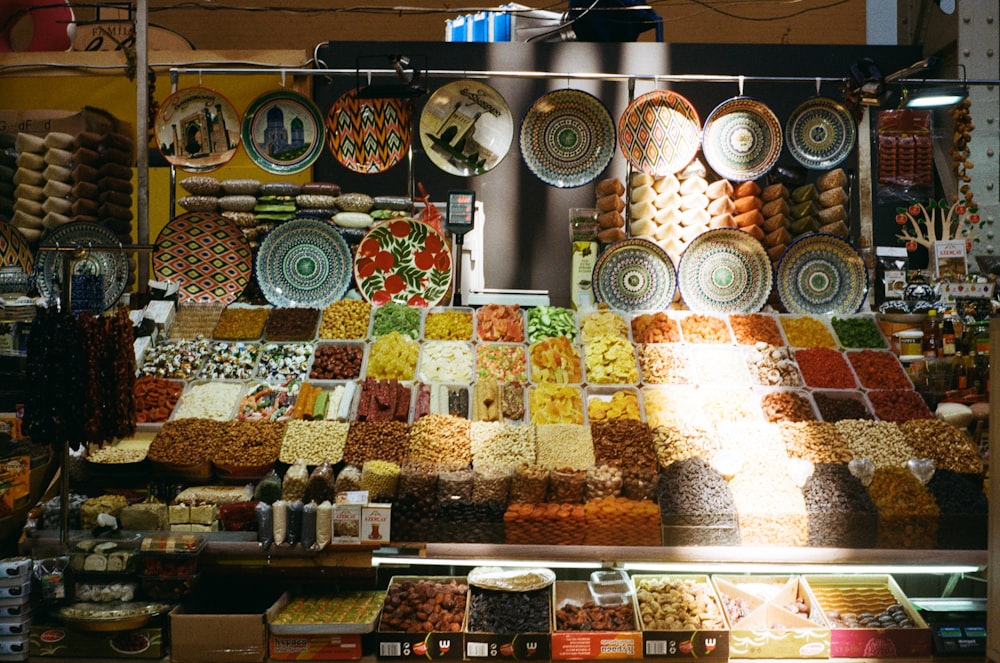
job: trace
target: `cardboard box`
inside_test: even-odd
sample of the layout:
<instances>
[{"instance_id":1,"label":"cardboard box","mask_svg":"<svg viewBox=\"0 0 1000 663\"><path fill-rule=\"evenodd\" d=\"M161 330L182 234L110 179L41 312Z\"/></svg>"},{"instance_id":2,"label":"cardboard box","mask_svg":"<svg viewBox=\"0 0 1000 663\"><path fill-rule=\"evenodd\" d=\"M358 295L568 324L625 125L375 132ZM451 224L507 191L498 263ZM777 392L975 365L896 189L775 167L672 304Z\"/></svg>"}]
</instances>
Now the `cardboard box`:
<instances>
[{"instance_id":1,"label":"cardboard box","mask_svg":"<svg viewBox=\"0 0 1000 663\"><path fill-rule=\"evenodd\" d=\"M274 623L276 619L295 598L286 591L278 600L268 619L268 647L270 660L357 660L361 658L366 644L374 638L366 636L374 631L376 620L380 610L382 597L374 592L351 593L344 597L349 602L353 596L364 595L368 612L364 617L360 616L356 602L351 612L355 621L351 622L336 621L336 610L317 615L314 623ZM323 602L337 598L335 594L329 596L321 595ZM372 601L367 602L370 593Z\"/></svg>"},{"instance_id":2,"label":"cardboard box","mask_svg":"<svg viewBox=\"0 0 1000 663\"><path fill-rule=\"evenodd\" d=\"M268 643L269 660L299 661L359 660L363 653L362 634L294 634L284 635L270 633Z\"/></svg>"},{"instance_id":3,"label":"cardboard box","mask_svg":"<svg viewBox=\"0 0 1000 663\"><path fill-rule=\"evenodd\" d=\"M551 642L551 660L631 659L639 659L643 657L643 639L637 621L638 610L633 600L633 629L626 631L574 631L558 630L556 612L569 601L583 604L593 599L586 581L556 581L554 585L554 603Z\"/></svg>"},{"instance_id":4,"label":"cardboard box","mask_svg":"<svg viewBox=\"0 0 1000 663\"><path fill-rule=\"evenodd\" d=\"M88 131L101 134L116 133L134 136L134 130L129 123L124 122L105 110L88 106L78 111L54 110L0 110L0 132L7 133L23 132L43 137L50 132L57 132L75 135L83 131Z\"/></svg>"},{"instance_id":5,"label":"cardboard box","mask_svg":"<svg viewBox=\"0 0 1000 663\"><path fill-rule=\"evenodd\" d=\"M89 632L71 628L61 624L48 625L44 624L33 624L30 629L29 657L73 657L103 659L160 659L167 654L165 628L159 625L119 632Z\"/></svg>"},{"instance_id":6,"label":"cardboard box","mask_svg":"<svg viewBox=\"0 0 1000 663\"><path fill-rule=\"evenodd\" d=\"M337 503L333 504L331 544L357 544L361 542L361 512L362 506L358 504Z\"/></svg>"},{"instance_id":7,"label":"cardboard box","mask_svg":"<svg viewBox=\"0 0 1000 663\"><path fill-rule=\"evenodd\" d=\"M513 660L547 660L551 658L551 635L549 631L509 633L479 632L471 631L468 609L464 620L465 628L465 658L469 660L484 658L495 658ZM551 589L544 588L531 591L544 593L548 600L547 611L549 624L553 613ZM499 591L470 587L469 607L471 605L477 592Z\"/></svg>"},{"instance_id":8,"label":"cardboard box","mask_svg":"<svg viewBox=\"0 0 1000 663\"><path fill-rule=\"evenodd\" d=\"M391 516L391 504L371 503L361 508L361 542L382 544L391 540L390 532Z\"/></svg>"},{"instance_id":9,"label":"cardboard box","mask_svg":"<svg viewBox=\"0 0 1000 663\"><path fill-rule=\"evenodd\" d=\"M646 657L660 657L727 661L729 657L730 635L725 617L725 611L709 577L697 575L671 576L637 575L632 578L637 590L637 610L643 610L643 604L639 597L639 589L646 580L654 581L662 579L670 583L681 581L692 581L707 586L710 597L715 603L722 617L723 628L716 630L705 629L695 630L656 630L643 628L643 651Z\"/></svg>"},{"instance_id":10,"label":"cardboard box","mask_svg":"<svg viewBox=\"0 0 1000 663\"><path fill-rule=\"evenodd\" d=\"M409 633L393 631L382 631L381 624L376 633L377 650L376 655L380 658L397 658L462 659L464 654L464 634L460 632L431 632ZM454 581L462 584L466 583L466 577L446 576L394 576L390 581L390 585L400 582L427 580L442 582Z\"/></svg>"},{"instance_id":11,"label":"cardboard box","mask_svg":"<svg viewBox=\"0 0 1000 663\"><path fill-rule=\"evenodd\" d=\"M841 628L831 618L831 658L846 658L930 657L931 653L931 633L928 626L891 576L874 574L870 575L810 575L802 577L825 614L830 615L830 610L877 613L886 607L874 598L885 595L884 603L897 603L905 612L914 626L910 628Z\"/></svg>"},{"instance_id":12,"label":"cardboard box","mask_svg":"<svg viewBox=\"0 0 1000 663\"><path fill-rule=\"evenodd\" d=\"M830 627L807 585L798 576L713 576L712 580L720 596L743 601L750 609L749 613L737 623L730 623L730 642L729 655L733 658L830 658ZM774 585L775 594L768 600L746 589L748 583L765 583ZM804 606L806 615L791 612L787 606L797 604Z\"/></svg>"},{"instance_id":13,"label":"cardboard box","mask_svg":"<svg viewBox=\"0 0 1000 663\"><path fill-rule=\"evenodd\" d=\"M252 595L208 603L180 604L169 613L169 622L172 663L262 663L267 653L266 620L275 614L277 601L272 598L268 600Z\"/></svg>"}]
</instances>

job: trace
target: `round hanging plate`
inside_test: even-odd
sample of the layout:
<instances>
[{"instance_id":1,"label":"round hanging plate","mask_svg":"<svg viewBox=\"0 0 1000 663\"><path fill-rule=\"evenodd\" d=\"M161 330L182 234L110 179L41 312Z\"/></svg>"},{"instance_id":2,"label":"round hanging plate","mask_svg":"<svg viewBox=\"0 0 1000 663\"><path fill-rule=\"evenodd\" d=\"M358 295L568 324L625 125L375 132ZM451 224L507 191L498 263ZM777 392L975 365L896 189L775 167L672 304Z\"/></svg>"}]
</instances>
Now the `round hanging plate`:
<instances>
[{"instance_id":1,"label":"round hanging plate","mask_svg":"<svg viewBox=\"0 0 1000 663\"><path fill-rule=\"evenodd\" d=\"M509 151L514 132L513 116L508 104L501 94L484 82L473 80L461 80L449 83L439 88L430 96L421 113L419 127L421 143L431 162L447 173L462 176L476 176L490 171L500 163Z\"/></svg>"},{"instance_id":2,"label":"round hanging plate","mask_svg":"<svg viewBox=\"0 0 1000 663\"><path fill-rule=\"evenodd\" d=\"M383 222L368 231L358 246L354 263L354 274L358 289L367 301L379 305L391 301L416 306L432 306L438 304L447 294L452 279L452 261L450 247L445 237L430 225L410 217Z\"/></svg>"},{"instance_id":3,"label":"round hanging plate","mask_svg":"<svg viewBox=\"0 0 1000 663\"><path fill-rule=\"evenodd\" d=\"M690 310L705 312L755 312L762 308L770 295L773 279L771 263L764 248L759 241L747 233L736 229L721 228L706 231L692 240L682 254L678 269L678 279L681 296Z\"/></svg>"},{"instance_id":4,"label":"round hanging plate","mask_svg":"<svg viewBox=\"0 0 1000 663\"><path fill-rule=\"evenodd\" d=\"M679 172L693 160L700 146L701 134L700 120L694 107L685 97L668 90L655 90L639 96L631 102L619 119L618 134L619 145L623 155L633 167L654 176L662 176Z\"/></svg>"},{"instance_id":5,"label":"round hanging plate","mask_svg":"<svg viewBox=\"0 0 1000 663\"><path fill-rule=\"evenodd\" d=\"M409 152L412 131L408 101L401 99L358 99L355 90L351 89L336 100L327 114L327 142L330 151L339 163L353 172L373 174L383 172L400 162Z\"/></svg>"},{"instance_id":6,"label":"round hanging plate","mask_svg":"<svg viewBox=\"0 0 1000 663\"><path fill-rule=\"evenodd\" d=\"M636 238L616 242L605 249L598 259L593 270L592 285L596 300L614 309L625 311L665 309L672 303L676 289L677 281L673 264L668 254L660 246L648 240Z\"/></svg>"},{"instance_id":7,"label":"round hanging plate","mask_svg":"<svg viewBox=\"0 0 1000 663\"><path fill-rule=\"evenodd\" d=\"M240 143L240 119L233 105L217 91L204 87L190 87L178 90L167 98L159 107L154 123L154 132L160 152L169 163L187 172L206 172L217 169L230 161L235 154Z\"/></svg>"},{"instance_id":8,"label":"round hanging plate","mask_svg":"<svg viewBox=\"0 0 1000 663\"><path fill-rule=\"evenodd\" d=\"M844 315L858 312L865 300L868 287L868 272L862 256L852 244L841 237L824 233L816 233L799 237L790 244L776 266L776 288L779 299L787 312L799 314Z\"/></svg>"},{"instance_id":9,"label":"round hanging plate","mask_svg":"<svg viewBox=\"0 0 1000 663\"><path fill-rule=\"evenodd\" d=\"M738 97L723 102L715 108L706 120L703 132L702 149L708 163L720 176L733 181L747 181L756 179L766 174L778 162L782 147L782 132L780 122L772 110L759 101L746 97Z\"/></svg>"},{"instance_id":10,"label":"round hanging plate","mask_svg":"<svg viewBox=\"0 0 1000 663\"><path fill-rule=\"evenodd\" d=\"M0 266L7 265L15 265L20 267L25 273L30 275L33 270L33 256L29 242L15 226L6 222L0 222Z\"/></svg>"},{"instance_id":11,"label":"round hanging plate","mask_svg":"<svg viewBox=\"0 0 1000 663\"><path fill-rule=\"evenodd\" d=\"M326 222L307 219L296 219L278 225L264 237L256 256L256 273L261 292L272 305L282 307L322 308L343 297L351 283L352 256L349 247L336 228Z\"/></svg>"},{"instance_id":12,"label":"round hanging plate","mask_svg":"<svg viewBox=\"0 0 1000 663\"><path fill-rule=\"evenodd\" d=\"M324 145L325 127L322 113L310 99L292 90L280 90L264 93L251 103L244 115L242 123L242 142L248 154L257 166L270 173L279 174L297 173L311 166L321 154Z\"/></svg>"},{"instance_id":13,"label":"round hanging plate","mask_svg":"<svg viewBox=\"0 0 1000 663\"><path fill-rule=\"evenodd\" d=\"M233 303L242 293L252 277L252 256L248 243L239 227L231 220L213 212L190 212L178 216L167 223L158 235L152 261L154 275L157 280L178 282L180 301Z\"/></svg>"},{"instance_id":14,"label":"round hanging plate","mask_svg":"<svg viewBox=\"0 0 1000 663\"><path fill-rule=\"evenodd\" d=\"M799 163L807 168L820 170L834 168L845 160L853 150L856 140L856 125L849 111L841 104L833 99L822 97L815 97L800 104L791 114L786 124L785 134L790 153Z\"/></svg>"},{"instance_id":15,"label":"round hanging plate","mask_svg":"<svg viewBox=\"0 0 1000 663\"><path fill-rule=\"evenodd\" d=\"M548 93L537 99L525 115L520 127L520 148L522 157L528 167L540 180L552 186L563 188L578 187L593 181L604 171L614 154L616 134L612 117L603 104L591 94L576 89L563 89Z\"/></svg>"},{"instance_id":16,"label":"round hanging plate","mask_svg":"<svg viewBox=\"0 0 1000 663\"><path fill-rule=\"evenodd\" d=\"M116 304L127 286L130 269L128 255L125 251L100 251L88 250L82 258L74 262L73 275L90 274L100 275L102 281L104 311ZM119 239L111 230L95 223L75 221L59 227L42 237L41 246L85 247L93 245L121 246ZM41 296L49 300L54 300L59 297L59 288L62 278L63 253L54 251L39 251L35 260L36 285Z\"/></svg>"}]
</instances>

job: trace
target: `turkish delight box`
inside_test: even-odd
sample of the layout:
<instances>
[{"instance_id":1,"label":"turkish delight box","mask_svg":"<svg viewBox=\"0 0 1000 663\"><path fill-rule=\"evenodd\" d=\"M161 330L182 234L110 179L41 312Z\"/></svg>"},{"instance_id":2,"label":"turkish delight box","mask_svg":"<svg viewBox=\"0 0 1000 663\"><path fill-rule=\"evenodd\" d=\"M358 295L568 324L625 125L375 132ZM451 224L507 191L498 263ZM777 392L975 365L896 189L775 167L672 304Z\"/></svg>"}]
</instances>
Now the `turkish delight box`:
<instances>
[{"instance_id":1,"label":"turkish delight box","mask_svg":"<svg viewBox=\"0 0 1000 663\"><path fill-rule=\"evenodd\" d=\"M831 630L831 658L929 657L931 653L931 633L929 627L890 575L807 575L802 577L830 624Z\"/></svg>"},{"instance_id":2,"label":"turkish delight box","mask_svg":"<svg viewBox=\"0 0 1000 663\"><path fill-rule=\"evenodd\" d=\"M626 604L632 615L632 622L629 628L621 631L601 630L572 630L559 627L564 625L564 616L575 609L593 602L594 598L586 581L556 581L553 585L554 598L553 603L554 608L551 641L551 660L638 659L643 657L643 640L637 619L638 613L633 599ZM623 609L622 605L615 609Z\"/></svg>"},{"instance_id":3,"label":"turkish delight box","mask_svg":"<svg viewBox=\"0 0 1000 663\"><path fill-rule=\"evenodd\" d=\"M381 659L415 658L446 659L462 659L464 651L464 637L462 630L465 614L464 604L458 613L451 615L457 619L457 631L431 630L416 632L395 630L389 625L400 610L410 611L411 606L405 606L393 598L394 585L402 587L405 593L409 591L408 586L425 581L429 581L441 584L454 584L460 587L464 586L466 598L468 591L465 576L393 576L390 581L376 633L376 656ZM414 614L413 618L418 619L422 616Z\"/></svg>"},{"instance_id":4,"label":"turkish delight box","mask_svg":"<svg viewBox=\"0 0 1000 663\"><path fill-rule=\"evenodd\" d=\"M167 651L165 632L166 628L158 624L124 631L112 632L91 632L74 629L62 624L49 624L37 623L30 626L29 654L31 658L40 657L78 657L104 659L132 658L137 659L161 659Z\"/></svg>"},{"instance_id":5,"label":"turkish delight box","mask_svg":"<svg viewBox=\"0 0 1000 663\"><path fill-rule=\"evenodd\" d=\"M666 576L662 575L637 575L632 578L635 587L639 618L642 626L644 656L719 661L725 661L729 659L730 635L722 604L708 576L697 575ZM674 609L678 601L687 602L691 613L699 616L700 625L685 626L680 612Z\"/></svg>"},{"instance_id":6,"label":"turkish delight box","mask_svg":"<svg viewBox=\"0 0 1000 663\"><path fill-rule=\"evenodd\" d=\"M807 585L798 576L713 576L712 581L726 609L730 625L730 658L830 658L830 630L829 625Z\"/></svg>"}]
</instances>

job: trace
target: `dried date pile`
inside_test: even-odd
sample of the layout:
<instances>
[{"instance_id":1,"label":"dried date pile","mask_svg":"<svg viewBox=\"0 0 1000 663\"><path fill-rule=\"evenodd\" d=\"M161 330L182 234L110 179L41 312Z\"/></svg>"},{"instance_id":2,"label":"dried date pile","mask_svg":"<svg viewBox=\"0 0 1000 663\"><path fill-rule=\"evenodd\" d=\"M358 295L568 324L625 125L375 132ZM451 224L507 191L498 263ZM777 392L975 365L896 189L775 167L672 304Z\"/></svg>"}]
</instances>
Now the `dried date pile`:
<instances>
[{"instance_id":1,"label":"dried date pile","mask_svg":"<svg viewBox=\"0 0 1000 663\"><path fill-rule=\"evenodd\" d=\"M418 579L397 581L389 585L383 607L380 625L380 631L416 633L427 632L461 632L466 605L468 586L455 580Z\"/></svg>"},{"instance_id":2,"label":"dried date pile","mask_svg":"<svg viewBox=\"0 0 1000 663\"><path fill-rule=\"evenodd\" d=\"M546 588L523 592L517 592L494 590L472 587L470 591L469 610L469 631L505 634L547 632L550 618L550 589Z\"/></svg>"},{"instance_id":3,"label":"dried date pile","mask_svg":"<svg viewBox=\"0 0 1000 663\"><path fill-rule=\"evenodd\" d=\"M599 606L591 601L581 604L566 601L556 612L556 628L560 631L627 631L636 629L634 611L630 603L617 606Z\"/></svg>"}]
</instances>

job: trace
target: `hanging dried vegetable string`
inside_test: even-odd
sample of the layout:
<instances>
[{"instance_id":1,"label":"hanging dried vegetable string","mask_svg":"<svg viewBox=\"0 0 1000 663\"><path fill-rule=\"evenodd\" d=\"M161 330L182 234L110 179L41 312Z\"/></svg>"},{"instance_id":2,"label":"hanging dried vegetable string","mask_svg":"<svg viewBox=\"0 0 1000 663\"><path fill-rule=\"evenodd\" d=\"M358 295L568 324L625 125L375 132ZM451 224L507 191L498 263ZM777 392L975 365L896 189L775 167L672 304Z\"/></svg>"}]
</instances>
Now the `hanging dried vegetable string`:
<instances>
[{"instance_id":1,"label":"hanging dried vegetable string","mask_svg":"<svg viewBox=\"0 0 1000 663\"><path fill-rule=\"evenodd\" d=\"M136 421L134 389L135 373L132 324L126 309L122 308L112 315L96 317L87 314L76 316L52 310L41 310L33 323L27 346L29 384L25 413L27 431L36 440L56 444L66 443L75 450L84 442L105 442L134 434Z\"/></svg>"},{"instance_id":2,"label":"hanging dried vegetable string","mask_svg":"<svg viewBox=\"0 0 1000 663\"><path fill-rule=\"evenodd\" d=\"M78 318L49 308L38 312L33 322L27 343L27 358L28 388L25 412L26 430L32 438L42 443L67 444L72 448L78 448L84 440L83 386L87 377L83 339Z\"/></svg>"},{"instance_id":3,"label":"hanging dried vegetable string","mask_svg":"<svg viewBox=\"0 0 1000 663\"><path fill-rule=\"evenodd\" d=\"M959 181L959 190L968 207L974 207L973 198L973 192L970 185L971 176L966 172L974 167L970 157L971 134L975 129L971 115L971 102L967 97L948 112L954 120L953 147L951 153L953 164L952 170L954 175Z\"/></svg>"}]
</instances>

